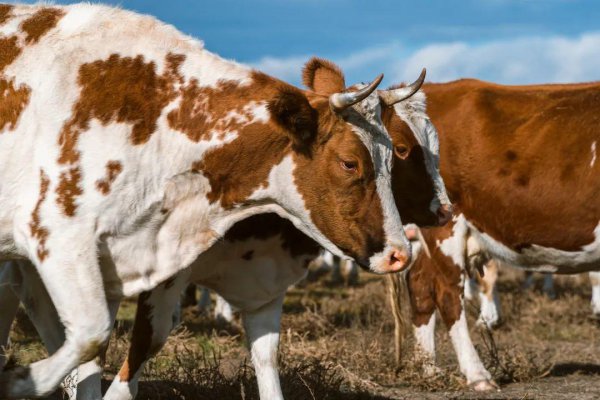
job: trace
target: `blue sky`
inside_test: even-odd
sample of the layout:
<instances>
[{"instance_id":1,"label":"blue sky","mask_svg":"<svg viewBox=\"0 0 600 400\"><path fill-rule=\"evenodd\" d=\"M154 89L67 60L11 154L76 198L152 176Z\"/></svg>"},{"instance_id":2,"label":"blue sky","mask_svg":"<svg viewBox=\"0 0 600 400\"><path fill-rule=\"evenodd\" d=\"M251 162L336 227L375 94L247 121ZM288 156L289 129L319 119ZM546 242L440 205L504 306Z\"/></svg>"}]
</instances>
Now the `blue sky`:
<instances>
[{"instance_id":1,"label":"blue sky","mask_svg":"<svg viewBox=\"0 0 600 400\"><path fill-rule=\"evenodd\" d=\"M567 82L600 80L600 0L415 0L411 1L389 0L225 0L212 1L192 0L122 0L106 2L153 15L204 41L208 49L222 56L250 64L295 84L299 83L301 65L312 55L330 58L342 66L349 82L370 80L380 72L385 72L387 84L416 77L422 66L428 67L428 80L446 81L464 77L473 77L502 83Z\"/></svg>"}]
</instances>

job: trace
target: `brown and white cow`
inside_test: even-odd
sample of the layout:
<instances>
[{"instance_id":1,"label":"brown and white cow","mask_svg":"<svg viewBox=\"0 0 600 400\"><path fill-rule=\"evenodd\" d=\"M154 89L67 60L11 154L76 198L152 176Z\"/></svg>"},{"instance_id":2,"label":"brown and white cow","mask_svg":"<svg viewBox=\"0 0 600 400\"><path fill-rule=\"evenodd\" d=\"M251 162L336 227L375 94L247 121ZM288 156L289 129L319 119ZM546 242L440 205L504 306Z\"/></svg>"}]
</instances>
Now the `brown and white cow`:
<instances>
[{"instance_id":1,"label":"brown and white cow","mask_svg":"<svg viewBox=\"0 0 600 400\"><path fill-rule=\"evenodd\" d=\"M440 138L441 172L452 200L456 207L453 222L445 227L422 230L432 257L420 254L406 275L412 306L412 322L419 347L433 362L435 354L434 340L435 312L436 307L450 332L462 371L471 383L480 381L478 388L489 389L490 374L484 368L469 337L462 300L463 273L471 268L480 269L489 259L494 258L527 270L570 274L600 269L600 241L598 237L600 217L600 174L598 169L596 149L600 136L596 107L600 100L600 83L560 85L505 86L473 80L460 80L445 84L430 84L423 86L428 98L428 112L439 131Z\"/></svg>"},{"instance_id":2,"label":"brown and white cow","mask_svg":"<svg viewBox=\"0 0 600 400\"><path fill-rule=\"evenodd\" d=\"M381 97L389 104L402 99L407 90L375 91L381 77L348 93L304 91L249 68L222 59L204 49L202 43L153 18L105 6L80 4L61 7L0 5L0 241L0 260L27 259L32 260L66 329L66 342L49 358L0 375L0 398L40 397L52 391L75 366L95 358L108 339L114 317L114 304L122 297L152 289L179 273L223 236L234 223L260 213L276 213L333 253L349 256L376 273L402 270L410 260L410 249L391 191L392 142L381 120ZM340 87L339 76L315 73L315 81L329 88Z\"/></svg>"},{"instance_id":3,"label":"brown and white cow","mask_svg":"<svg viewBox=\"0 0 600 400\"><path fill-rule=\"evenodd\" d=\"M171 310L177 301L181 287L189 281L200 283L214 290L241 311L257 376L261 398L282 399L276 363L282 300L288 286L305 276L307 263L317 255L320 246L298 230L289 222L274 214L262 214L238 222L226 233L225 238L197 259L190 268L152 291L140 295L131 348L126 362L106 394L105 399L120 399L133 398L137 390L137 382L146 359L161 348L171 328ZM425 96L420 92L391 107L384 107L383 113L386 126L394 129L391 133L395 149L393 173L394 188L401 188L402 194L422 193L409 201L400 201L402 197L395 193L399 211L405 220L423 225L444 224L449 218L450 206L438 169L438 147L437 134L425 112ZM305 66L304 81L311 90L321 93L344 89L342 74L336 66L324 60L312 59ZM27 272L27 266L13 264L3 283L14 288L13 305L18 297L26 304L32 318L42 318L39 314L44 312L39 306L28 301L32 296L28 291L37 286L20 284L21 277L33 275ZM98 376L100 371L98 364L88 363L79 369L78 399L100 397ZM58 348L56 342L60 325L49 323L45 320L36 326L52 349ZM338 86L325 87L314 77L319 74L337 76ZM422 81L423 76L416 83L405 88L404 93L413 95ZM0 319L7 331L10 324ZM0 289L0 296L8 294ZM37 298L44 297L39 292Z\"/></svg>"}]
</instances>

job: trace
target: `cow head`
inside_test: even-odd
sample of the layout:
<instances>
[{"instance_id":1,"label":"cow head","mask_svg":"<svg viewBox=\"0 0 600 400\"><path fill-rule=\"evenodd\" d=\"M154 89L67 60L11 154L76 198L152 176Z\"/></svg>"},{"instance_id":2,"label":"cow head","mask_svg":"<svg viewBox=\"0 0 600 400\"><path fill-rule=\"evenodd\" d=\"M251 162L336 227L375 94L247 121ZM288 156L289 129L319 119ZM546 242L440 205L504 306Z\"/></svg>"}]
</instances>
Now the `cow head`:
<instances>
[{"instance_id":1,"label":"cow head","mask_svg":"<svg viewBox=\"0 0 600 400\"><path fill-rule=\"evenodd\" d=\"M425 76L424 69L420 78L411 85L395 87L385 91L380 91L380 96L383 104L382 109L382 119L392 139L394 146L393 186L396 203L404 223L412 223L422 226L440 226L446 224L452 216L452 207L447 195L445 187L439 171L439 144L437 131L426 114L425 94L419 90Z\"/></svg>"},{"instance_id":2,"label":"cow head","mask_svg":"<svg viewBox=\"0 0 600 400\"><path fill-rule=\"evenodd\" d=\"M410 246L403 231L391 188L391 170L393 158L393 146L381 119L380 99L375 89L382 77L367 85L357 85L347 91L343 74L338 67L324 60L313 58L304 66L303 81L310 90L305 93L310 108L316 116L316 129L301 136L296 145L294 178L295 184L315 227L322 236L320 243L330 241L332 245L324 246L335 253L353 257L360 265L378 273L398 271L406 267L410 260ZM271 111L286 122L291 119L289 107L278 110L272 107Z\"/></svg>"}]
</instances>

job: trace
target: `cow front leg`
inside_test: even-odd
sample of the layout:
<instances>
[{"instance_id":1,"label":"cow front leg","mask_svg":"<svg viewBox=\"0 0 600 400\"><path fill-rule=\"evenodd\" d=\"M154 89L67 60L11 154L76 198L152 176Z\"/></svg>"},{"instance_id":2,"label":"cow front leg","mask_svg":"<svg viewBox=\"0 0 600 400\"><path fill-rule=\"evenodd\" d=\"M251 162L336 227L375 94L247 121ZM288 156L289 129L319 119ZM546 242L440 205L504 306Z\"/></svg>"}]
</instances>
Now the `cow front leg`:
<instances>
[{"instance_id":1,"label":"cow front leg","mask_svg":"<svg viewBox=\"0 0 600 400\"><path fill-rule=\"evenodd\" d=\"M16 267L10 262L0 266L0 370L1 372L8 360L5 352L9 345L9 339L11 327L17 312L19 305L19 299L15 294L11 286L12 276Z\"/></svg>"},{"instance_id":2,"label":"cow front leg","mask_svg":"<svg viewBox=\"0 0 600 400\"><path fill-rule=\"evenodd\" d=\"M141 293L138 298L138 302L132 334L131 344L126 358L119 372L115 377L104 397L104 400L132 400L137 395L139 379L146 361L163 347L172 328L172 316L182 291L186 286L189 280L189 269L180 273L175 277L168 280L151 291Z\"/></svg>"},{"instance_id":3,"label":"cow front leg","mask_svg":"<svg viewBox=\"0 0 600 400\"><path fill-rule=\"evenodd\" d=\"M590 272L589 275L590 282L592 286L592 293L591 304L593 315L600 318L600 272Z\"/></svg>"},{"instance_id":4,"label":"cow front leg","mask_svg":"<svg viewBox=\"0 0 600 400\"><path fill-rule=\"evenodd\" d=\"M112 325L96 251L97 245L92 231L82 230L85 224L77 223L78 230L63 229L50 237L47 243L48 253L43 254L42 260L36 260L36 267L65 328L66 339L63 345L51 356L26 367L16 368L0 374L0 398L34 398L46 396L53 392L70 372L79 365L95 358L109 338Z\"/></svg>"},{"instance_id":5,"label":"cow front leg","mask_svg":"<svg viewBox=\"0 0 600 400\"><path fill-rule=\"evenodd\" d=\"M251 354L252 361L256 372L260 397L261 400L283 400L279 377L277 361L277 356L279 341L280 320L284 295L280 296L258 310L250 312L246 311L242 311L242 317Z\"/></svg>"},{"instance_id":6,"label":"cow front leg","mask_svg":"<svg viewBox=\"0 0 600 400\"><path fill-rule=\"evenodd\" d=\"M484 366L471 340L466 317L462 295L463 289L460 283L467 276L455 265L448 265L447 272L449 272L449 268L454 268L454 273L448 274L446 280L440 280L436 286L435 297L435 302L441 318L448 330L454 350L457 356L461 372L467 378L467 382L475 391L483 391L495 389L498 386L491 380L491 375Z\"/></svg>"}]
</instances>

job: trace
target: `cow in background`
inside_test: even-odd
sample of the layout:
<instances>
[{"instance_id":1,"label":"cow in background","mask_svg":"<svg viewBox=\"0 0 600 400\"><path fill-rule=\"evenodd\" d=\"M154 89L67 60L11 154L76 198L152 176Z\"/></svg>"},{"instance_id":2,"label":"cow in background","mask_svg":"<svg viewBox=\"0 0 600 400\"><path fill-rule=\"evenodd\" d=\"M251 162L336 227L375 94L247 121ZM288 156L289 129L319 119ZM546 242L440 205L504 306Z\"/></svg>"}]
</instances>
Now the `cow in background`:
<instances>
[{"instance_id":1,"label":"cow in background","mask_svg":"<svg viewBox=\"0 0 600 400\"><path fill-rule=\"evenodd\" d=\"M407 286L405 291L411 300L411 317L404 315L397 322L399 329L410 321L416 336L418 349L431 363L435 362L434 329L436 308L449 330L458 357L461 370L469 382L489 388L489 373L484 367L470 339L462 300L465 271L480 269L492 258L532 271L571 274L600 269L600 200L600 176L598 172L596 148L600 135L597 126L598 117L595 106L600 102L600 83L557 85L505 86L468 79L444 84L430 84L423 86L429 101L428 112L439 131L440 139L441 172L450 196L456 207L453 223L441 228L422 229L432 257L420 253L398 284ZM396 303L400 300L397 292L391 300Z\"/></svg>"}]
</instances>

